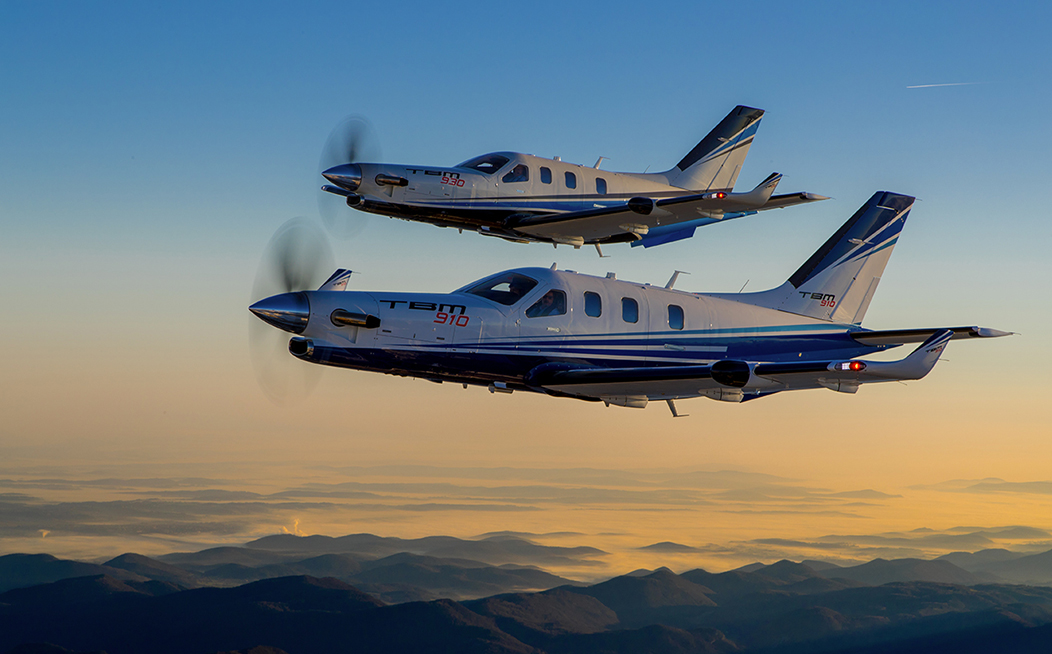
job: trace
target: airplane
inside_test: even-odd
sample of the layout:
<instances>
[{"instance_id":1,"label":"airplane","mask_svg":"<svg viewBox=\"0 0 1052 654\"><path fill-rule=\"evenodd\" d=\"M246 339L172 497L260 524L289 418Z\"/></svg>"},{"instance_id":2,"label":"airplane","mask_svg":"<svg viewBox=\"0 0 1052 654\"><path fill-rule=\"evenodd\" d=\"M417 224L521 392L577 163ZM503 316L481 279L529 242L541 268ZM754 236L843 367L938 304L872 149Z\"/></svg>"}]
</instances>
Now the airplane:
<instances>
[{"instance_id":1,"label":"airplane","mask_svg":"<svg viewBox=\"0 0 1052 654\"><path fill-rule=\"evenodd\" d=\"M854 394L862 384L921 379L932 369L950 340L1007 336L1010 332L975 326L872 331L860 326L915 198L883 191L875 193L783 284L767 291L744 293L692 293L675 289L678 272L662 287L552 268L522 268L500 272L446 294L346 291L350 271L339 269L316 291L285 292L254 303L249 310L268 324L294 334L287 347L293 356L305 362L447 382L487 386L491 392L528 391L628 407L645 407L649 402L665 400L676 417L675 400L700 397L729 402L749 401L786 391L823 388ZM875 361L858 358L910 343L920 345L899 361Z\"/></svg>"},{"instance_id":2,"label":"airplane","mask_svg":"<svg viewBox=\"0 0 1052 654\"><path fill-rule=\"evenodd\" d=\"M521 243L542 242L574 246L595 245L601 257L601 244L627 242L648 247L692 237L696 228L761 212L829 198L806 192L772 195L782 176L774 172L749 192L735 193L733 187L765 111L738 105L672 169L655 173L612 172L599 169L603 156L591 167L514 152L496 152L478 156L451 167L351 162L330 167L321 173L329 183L320 189L346 198L346 205L361 211L460 229ZM362 147L351 142L344 159L354 159Z\"/></svg>"}]
</instances>

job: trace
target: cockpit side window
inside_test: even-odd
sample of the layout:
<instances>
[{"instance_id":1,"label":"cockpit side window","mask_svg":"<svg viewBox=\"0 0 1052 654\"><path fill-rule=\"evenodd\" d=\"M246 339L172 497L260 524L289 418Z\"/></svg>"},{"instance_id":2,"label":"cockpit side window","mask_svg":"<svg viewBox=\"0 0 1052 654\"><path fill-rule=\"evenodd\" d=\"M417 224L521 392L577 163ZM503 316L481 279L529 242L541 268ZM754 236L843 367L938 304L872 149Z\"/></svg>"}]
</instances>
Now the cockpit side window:
<instances>
[{"instance_id":1,"label":"cockpit side window","mask_svg":"<svg viewBox=\"0 0 1052 654\"><path fill-rule=\"evenodd\" d=\"M566 314L566 296L563 291L555 289L551 289L543 296L526 310L526 316L532 318L561 315Z\"/></svg>"},{"instance_id":2,"label":"cockpit side window","mask_svg":"<svg viewBox=\"0 0 1052 654\"><path fill-rule=\"evenodd\" d=\"M492 174L496 172L511 160L503 155L495 154L488 154L471 159L460 164L456 167L473 169L486 174Z\"/></svg>"},{"instance_id":3,"label":"cockpit side window","mask_svg":"<svg viewBox=\"0 0 1052 654\"><path fill-rule=\"evenodd\" d=\"M502 177L502 181L506 183L525 182L529 181L529 168L524 164L518 164Z\"/></svg>"},{"instance_id":4,"label":"cockpit side window","mask_svg":"<svg viewBox=\"0 0 1052 654\"><path fill-rule=\"evenodd\" d=\"M465 292L482 297L506 306L510 306L516 303L537 285L538 281L517 273L505 273L484 280L467 289Z\"/></svg>"}]
</instances>

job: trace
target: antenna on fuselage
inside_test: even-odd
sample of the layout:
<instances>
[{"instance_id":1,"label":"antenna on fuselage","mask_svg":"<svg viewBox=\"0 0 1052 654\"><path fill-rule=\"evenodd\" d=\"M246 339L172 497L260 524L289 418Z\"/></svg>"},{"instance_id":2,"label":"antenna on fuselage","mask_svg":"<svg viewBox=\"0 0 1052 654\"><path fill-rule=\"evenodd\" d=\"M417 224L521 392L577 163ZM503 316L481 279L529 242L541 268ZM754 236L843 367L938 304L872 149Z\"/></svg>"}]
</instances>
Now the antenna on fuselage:
<instances>
[{"instance_id":1,"label":"antenna on fuselage","mask_svg":"<svg viewBox=\"0 0 1052 654\"><path fill-rule=\"evenodd\" d=\"M600 156L596 162L593 167L595 169L599 169L600 165L604 159L608 159L604 156Z\"/></svg>"},{"instance_id":2,"label":"antenna on fuselage","mask_svg":"<svg viewBox=\"0 0 1052 654\"><path fill-rule=\"evenodd\" d=\"M667 289L672 289L678 278L680 274L691 274L685 271L675 270L673 274L667 283L664 288Z\"/></svg>"},{"instance_id":3,"label":"antenna on fuselage","mask_svg":"<svg viewBox=\"0 0 1052 654\"><path fill-rule=\"evenodd\" d=\"M690 414L683 414L679 413L672 399L667 399L666 401L671 412L674 418L686 417Z\"/></svg>"}]
</instances>

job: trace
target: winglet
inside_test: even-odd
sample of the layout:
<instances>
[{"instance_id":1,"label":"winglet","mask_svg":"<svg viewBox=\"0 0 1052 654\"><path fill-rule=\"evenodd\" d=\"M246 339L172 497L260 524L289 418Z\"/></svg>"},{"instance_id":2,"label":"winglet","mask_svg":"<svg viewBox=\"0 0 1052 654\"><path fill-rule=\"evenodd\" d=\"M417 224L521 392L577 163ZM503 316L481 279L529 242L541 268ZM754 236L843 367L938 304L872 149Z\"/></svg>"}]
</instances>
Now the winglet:
<instances>
[{"instance_id":1,"label":"winglet","mask_svg":"<svg viewBox=\"0 0 1052 654\"><path fill-rule=\"evenodd\" d=\"M737 199L742 202L757 206L763 206L768 202L783 176L779 173L775 172L759 183L751 192L741 194L740 198L735 194Z\"/></svg>"},{"instance_id":2,"label":"winglet","mask_svg":"<svg viewBox=\"0 0 1052 654\"><path fill-rule=\"evenodd\" d=\"M346 269L338 269L317 289L320 291L345 291L350 277L354 272Z\"/></svg>"},{"instance_id":3,"label":"winglet","mask_svg":"<svg viewBox=\"0 0 1052 654\"><path fill-rule=\"evenodd\" d=\"M876 377L892 380L914 380L921 379L929 373L939 359L949 341L953 338L954 332L950 329L943 329L936 333L926 340L908 356L900 361L888 362L865 362L865 370L862 377Z\"/></svg>"}]
</instances>

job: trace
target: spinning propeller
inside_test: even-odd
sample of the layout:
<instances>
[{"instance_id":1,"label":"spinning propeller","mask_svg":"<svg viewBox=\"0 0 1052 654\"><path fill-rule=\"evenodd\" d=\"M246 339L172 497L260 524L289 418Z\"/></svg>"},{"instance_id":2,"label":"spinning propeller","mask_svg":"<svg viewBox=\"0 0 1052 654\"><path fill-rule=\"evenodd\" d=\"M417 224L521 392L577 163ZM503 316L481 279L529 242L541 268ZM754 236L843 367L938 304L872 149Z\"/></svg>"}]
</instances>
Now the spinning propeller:
<instances>
[{"instance_id":1,"label":"spinning propeller","mask_svg":"<svg viewBox=\"0 0 1052 654\"><path fill-rule=\"evenodd\" d=\"M360 183L361 169L351 164L362 162L379 162L382 158L377 136L368 120L361 116L351 115L344 118L331 132L322 150L318 171L336 184L336 179L352 179L356 173ZM328 232L338 238L347 239L357 235L367 224L366 216L349 208L345 199L339 195L319 190L318 201L319 212Z\"/></svg>"},{"instance_id":2,"label":"spinning propeller","mask_svg":"<svg viewBox=\"0 0 1052 654\"><path fill-rule=\"evenodd\" d=\"M319 382L322 367L301 361L290 355L288 348L290 332L303 331L309 316L309 304L299 291L317 289L334 267L332 250L322 230L314 223L302 218L295 218L283 224L268 243L258 269L253 288L249 340L250 352L258 382L268 397L278 404L294 403L303 399Z\"/></svg>"}]
</instances>

